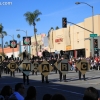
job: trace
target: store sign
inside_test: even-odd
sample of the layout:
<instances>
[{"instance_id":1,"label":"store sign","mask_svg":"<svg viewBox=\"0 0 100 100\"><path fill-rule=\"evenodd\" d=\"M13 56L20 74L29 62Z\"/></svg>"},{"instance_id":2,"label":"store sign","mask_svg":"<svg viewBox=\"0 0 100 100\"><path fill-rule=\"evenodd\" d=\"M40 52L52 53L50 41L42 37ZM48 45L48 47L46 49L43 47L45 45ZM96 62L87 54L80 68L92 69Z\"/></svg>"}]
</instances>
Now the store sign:
<instances>
[{"instance_id":1,"label":"store sign","mask_svg":"<svg viewBox=\"0 0 100 100\"><path fill-rule=\"evenodd\" d=\"M63 42L63 38L58 38L60 39L55 39L55 41L56 43L61 42Z\"/></svg>"},{"instance_id":2,"label":"store sign","mask_svg":"<svg viewBox=\"0 0 100 100\"><path fill-rule=\"evenodd\" d=\"M71 46L69 45L70 46L66 46L66 50L71 50Z\"/></svg>"}]
</instances>

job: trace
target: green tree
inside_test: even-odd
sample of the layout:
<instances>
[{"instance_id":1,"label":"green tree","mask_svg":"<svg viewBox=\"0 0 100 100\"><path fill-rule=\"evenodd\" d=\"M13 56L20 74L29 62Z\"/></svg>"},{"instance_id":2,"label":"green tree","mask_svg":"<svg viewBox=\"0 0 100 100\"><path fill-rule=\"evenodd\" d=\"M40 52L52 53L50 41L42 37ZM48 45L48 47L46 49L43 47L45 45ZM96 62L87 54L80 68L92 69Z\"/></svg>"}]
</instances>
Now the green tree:
<instances>
[{"instance_id":1,"label":"green tree","mask_svg":"<svg viewBox=\"0 0 100 100\"><path fill-rule=\"evenodd\" d=\"M20 42L20 34L17 34L17 38L19 39L19 44Z\"/></svg>"},{"instance_id":2,"label":"green tree","mask_svg":"<svg viewBox=\"0 0 100 100\"><path fill-rule=\"evenodd\" d=\"M20 34L17 34L17 38L19 39L19 48L21 48L20 45ZM20 53L21 51L20 50L22 49L19 49Z\"/></svg>"},{"instance_id":3,"label":"green tree","mask_svg":"<svg viewBox=\"0 0 100 100\"><path fill-rule=\"evenodd\" d=\"M50 30L54 30L54 28L52 26Z\"/></svg>"},{"instance_id":4,"label":"green tree","mask_svg":"<svg viewBox=\"0 0 100 100\"><path fill-rule=\"evenodd\" d=\"M8 42L6 40L5 45L8 46Z\"/></svg>"},{"instance_id":5,"label":"green tree","mask_svg":"<svg viewBox=\"0 0 100 100\"><path fill-rule=\"evenodd\" d=\"M59 28L57 25L55 29L58 30Z\"/></svg>"},{"instance_id":6,"label":"green tree","mask_svg":"<svg viewBox=\"0 0 100 100\"><path fill-rule=\"evenodd\" d=\"M2 53L4 53L4 48L3 50L4 45L3 47L3 42L4 36L8 35L7 34L7 32L2 30L5 28L1 25L3 24L0 24L0 34L2 46Z\"/></svg>"},{"instance_id":7,"label":"green tree","mask_svg":"<svg viewBox=\"0 0 100 100\"><path fill-rule=\"evenodd\" d=\"M36 27L34 31L37 32L37 31Z\"/></svg>"},{"instance_id":8,"label":"green tree","mask_svg":"<svg viewBox=\"0 0 100 100\"><path fill-rule=\"evenodd\" d=\"M54 29L52 26L48 32L47 38L48 37L49 39L49 34L51 30L55 30Z\"/></svg>"},{"instance_id":9,"label":"green tree","mask_svg":"<svg viewBox=\"0 0 100 100\"><path fill-rule=\"evenodd\" d=\"M26 20L29 24L29 25L33 25L34 27L34 33L36 44L37 44L36 32L35 31L36 22L40 21L40 18L37 17L42 14L39 10L35 10L34 12L27 12L23 15L25 16ZM38 52L37 47L36 45L36 51L38 57Z\"/></svg>"},{"instance_id":10,"label":"green tree","mask_svg":"<svg viewBox=\"0 0 100 100\"><path fill-rule=\"evenodd\" d=\"M49 38L49 37L50 33L49 35L50 31L49 29L47 37Z\"/></svg>"}]
</instances>

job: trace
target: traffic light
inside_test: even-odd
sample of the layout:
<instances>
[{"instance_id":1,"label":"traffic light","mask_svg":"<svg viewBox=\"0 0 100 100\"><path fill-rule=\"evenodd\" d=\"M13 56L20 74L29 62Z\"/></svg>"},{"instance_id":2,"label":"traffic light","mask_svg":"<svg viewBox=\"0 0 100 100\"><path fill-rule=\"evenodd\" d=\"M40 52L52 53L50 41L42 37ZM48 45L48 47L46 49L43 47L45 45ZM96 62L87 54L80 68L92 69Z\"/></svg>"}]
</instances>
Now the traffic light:
<instances>
[{"instance_id":1,"label":"traffic light","mask_svg":"<svg viewBox=\"0 0 100 100\"><path fill-rule=\"evenodd\" d=\"M98 48L98 39L94 39L94 48Z\"/></svg>"},{"instance_id":2,"label":"traffic light","mask_svg":"<svg viewBox=\"0 0 100 100\"><path fill-rule=\"evenodd\" d=\"M97 56L99 52L98 47L98 39L94 39L94 54L97 54Z\"/></svg>"},{"instance_id":3,"label":"traffic light","mask_svg":"<svg viewBox=\"0 0 100 100\"><path fill-rule=\"evenodd\" d=\"M63 28L67 28L67 18L62 18L62 26Z\"/></svg>"}]
</instances>

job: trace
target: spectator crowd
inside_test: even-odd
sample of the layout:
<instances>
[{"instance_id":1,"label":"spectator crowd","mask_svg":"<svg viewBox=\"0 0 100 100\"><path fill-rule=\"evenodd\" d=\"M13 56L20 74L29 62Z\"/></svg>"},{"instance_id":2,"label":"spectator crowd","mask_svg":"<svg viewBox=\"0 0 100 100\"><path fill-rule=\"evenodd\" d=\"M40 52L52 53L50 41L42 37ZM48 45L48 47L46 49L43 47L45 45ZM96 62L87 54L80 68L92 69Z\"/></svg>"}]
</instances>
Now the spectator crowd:
<instances>
[{"instance_id":1,"label":"spectator crowd","mask_svg":"<svg viewBox=\"0 0 100 100\"><path fill-rule=\"evenodd\" d=\"M36 98L38 94L37 95L37 91L35 87L33 86L29 86L29 88L27 90L26 96L24 96L25 94L24 95L25 91L25 88L23 83L18 83L15 85L15 89L13 92L13 89L8 85L4 86L0 92L0 100L37 100L37 98ZM83 96L83 100L100 100L99 98L99 94L98 90L93 87L88 87L85 91ZM61 94L55 94L53 95L49 94L44 94L42 99L41 97L41 100L67 100L67 98L65 98L65 96Z\"/></svg>"}]
</instances>

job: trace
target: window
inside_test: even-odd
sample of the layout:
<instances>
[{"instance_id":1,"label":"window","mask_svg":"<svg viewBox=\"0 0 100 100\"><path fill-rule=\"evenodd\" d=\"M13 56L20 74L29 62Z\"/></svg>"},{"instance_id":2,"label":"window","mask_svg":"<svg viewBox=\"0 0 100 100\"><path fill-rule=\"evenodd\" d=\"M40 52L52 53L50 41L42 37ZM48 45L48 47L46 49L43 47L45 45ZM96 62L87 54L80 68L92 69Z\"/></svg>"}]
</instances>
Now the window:
<instances>
[{"instance_id":1,"label":"window","mask_svg":"<svg viewBox=\"0 0 100 100\"><path fill-rule=\"evenodd\" d=\"M79 32L77 32L77 41L79 38Z\"/></svg>"}]
</instances>

